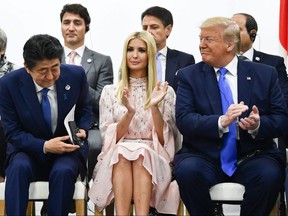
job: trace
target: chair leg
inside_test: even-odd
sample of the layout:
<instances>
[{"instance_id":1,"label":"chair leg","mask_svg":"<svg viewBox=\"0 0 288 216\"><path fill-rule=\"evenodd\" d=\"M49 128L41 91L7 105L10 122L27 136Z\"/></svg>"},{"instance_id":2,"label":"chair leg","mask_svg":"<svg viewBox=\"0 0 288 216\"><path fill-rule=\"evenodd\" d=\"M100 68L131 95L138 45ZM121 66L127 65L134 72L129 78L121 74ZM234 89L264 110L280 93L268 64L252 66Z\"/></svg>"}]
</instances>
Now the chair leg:
<instances>
[{"instance_id":1,"label":"chair leg","mask_svg":"<svg viewBox=\"0 0 288 216\"><path fill-rule=\"evenodd\" d=\"M130 215L133 216L134 214L133 215L134 211L134 206L135 205L131 204L130 209Z\"/></svg>"},{"instance_id":2,"label":"chair leg","mask_svg":"<svg viewBox=\"0 0 288 216\"><path fill-rule=\"evenodd\" d=\"M76 216L80 216L87 215L87 204L86 200L82 199L78 200L75 200L76 212Z\"/></svg>"},{"instance_id":3,"label":"chair leg","mask_svg":"<svg viewBox=\"0 0 288 216\"><path fill-rule=\"evenodd\" d=\"M96 207L95 205L94 210L95 211L94 214L96 216L103 216L103 211L99 212ZM107 212L106 215L108 215Z\"/></svg>"},{"instance_id":4,"label":"chair leg","mask_svg":"<svg viewBox=\"0 0 288 216\"><path fill-rule=\"evenodd\" d=\"M279 200L277 200L269 216L279 216Z\"/></svg>"},{"instance_id":5,"label":"chair leg","mask_svg":"<svg viewBox=\"0 0 288 216\"><path fill-rule=\"evenodd\" d=\"M0 203L0 216L5 216L6 215L5 206L5 200L1 200Z\"/></svg>"},{"instance_id":6,"label":"chair leg","mask_svg":"<svg viewBox=\"0 0 288 216\"><path fill-rule=\"evenodd\" d=\"M111 202L105 209L106 215L109 216L113 216L114 214L114 202Z\"/></svg>"},{"instance_id":7,"label":"chair leg","mask_svg":"<svg viewBox=\"0 0 288 216\"><path fill-rule=\"evenodd\" d=\"M26 211L26 215L29 216L35 216L35 212L34 201L28 201L28 203Z\"/></svg>"},{"instance_id":8,"label":"chair leg","mask_svg":"<svg viewBox=\"0 0 288 216\"><path fill-rule=\"evenodd\" d=\"M182 200L180 200L177 214L179 216L184 215L184 202L183 204Z\"/></svg>"}]
</instances>

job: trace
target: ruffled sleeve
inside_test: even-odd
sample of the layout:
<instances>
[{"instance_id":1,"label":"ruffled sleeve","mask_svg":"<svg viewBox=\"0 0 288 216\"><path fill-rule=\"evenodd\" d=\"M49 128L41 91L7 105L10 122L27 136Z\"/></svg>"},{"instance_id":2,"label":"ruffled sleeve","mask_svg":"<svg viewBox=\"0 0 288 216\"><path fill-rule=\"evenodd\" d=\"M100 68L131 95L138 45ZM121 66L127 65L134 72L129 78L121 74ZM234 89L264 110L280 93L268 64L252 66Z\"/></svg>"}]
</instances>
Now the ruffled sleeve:
<instances>
[{"instance_id":1,"label":"ruffled sleeve","mask_svg":"<svg viewBox=\"0 0 288 216\"><path fill-rule=\"evenodd\" d=\"M103 144L102 151L100 155L104 155L102 153L106 153L110 147L111 146L116 144L116 136L117 122L114 121L114 104L117 103L116 94L116 87L113 85L105 85L103 89L101 95L99 105L99 119L100 121L99 128L103 142Z\"/></svg>"},{"instance_id":2,"label":"ruffled sleeve","mask_svg":"<svg viewBox=\"0 0 288 216\"><path fill-rule=\"evenodd\" d=\"M163 133L164 137L164 145L162 146L159 142L157 135L154 129L153 130L153 142L154 148L157 153L163 157L168 161L172 161L174 157L175 151L175 146L177 138L178 132L176 125L175 116L175 103L176 99L174 90L169 86L168 89L167 93L165 97L160 106L161 112L163 117L164 123Z\"/></svg>"}]
</instances>

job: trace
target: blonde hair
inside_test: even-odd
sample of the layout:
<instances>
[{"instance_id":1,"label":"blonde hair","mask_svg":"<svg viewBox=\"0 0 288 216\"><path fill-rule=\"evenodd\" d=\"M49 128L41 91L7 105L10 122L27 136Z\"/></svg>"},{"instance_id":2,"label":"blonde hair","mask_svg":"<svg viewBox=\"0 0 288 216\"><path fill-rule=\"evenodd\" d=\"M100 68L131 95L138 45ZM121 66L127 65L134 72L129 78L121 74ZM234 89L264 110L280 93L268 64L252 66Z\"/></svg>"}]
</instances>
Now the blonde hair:
<instances>
[{"instance_id":1,"label":"blonde hair","mask_svg":"<svg viewBox=\"0 0 288 216\"><path fill-rule=\"evenodd\" d=\"M119 72L119 82L117 91L117 95L118 101L122 101L123 90L125 87L130 88L129 79L129 69L127 66L127 62L126 58L127 54L127 49L130 41L134 39L139 39L145 42L147 47L148 62L147 69L147 89L146 87L147 94L146 101L144 107L145 109L149 108L151 97L150 97L153 90L156 85L157 81L156 60L156 44L154 39L152 35L149 33L145 31L141 31L139 32L134 32L129 35L125 41L123 51L122 60Z\"/></svg>"},{"instance_id":2,"label":"blonde hair","mask_svg":"<svg viewBox=\"0 0 288 216\"><path fill-rule=\"evenodd\" d=\"M225 42L229 43L233 43L237 45L235 46L234 50L234 53L236 53L240 51L240 29L239 27L233 19L224 17L213 17L205 20L202 24L200 28L202 29L203 28L215 27L220 26L218 27L223 27L223 31L221 35L221 36Z\"/></svg>"}]
</instances>

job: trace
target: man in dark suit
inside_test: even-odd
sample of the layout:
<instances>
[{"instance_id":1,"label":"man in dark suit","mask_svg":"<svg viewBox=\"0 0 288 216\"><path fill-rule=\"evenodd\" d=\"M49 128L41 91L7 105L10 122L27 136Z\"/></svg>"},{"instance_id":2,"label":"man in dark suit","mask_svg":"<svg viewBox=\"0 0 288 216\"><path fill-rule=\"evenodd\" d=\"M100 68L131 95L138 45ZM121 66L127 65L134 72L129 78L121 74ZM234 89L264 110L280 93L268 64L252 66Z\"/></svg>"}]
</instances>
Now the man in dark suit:
<instances>
[{"instance_id":1,"label":"man in dark suit","mask_svg":"<svg viewBox=\"0 0 288 216\"><path fill-rule=\"evenodd\" d=\"M254 62L266 64L275 67L278 73L279 83L285 98L286 103L288 104L288 81L286 67L284 62L284 58L280 56L268 54L263 52L258 51L252 47L254 43L257 35L258 27L257 23L253 16L249 14L243 13L235 13L232 17L240 28L240 36L241 40L240 47L240 54L245 57Z\"/></svg>"},{"instance_id":2,"label":"man in dark suit","mask_svg":"<svg viewBox=\"0 0 288 216\"><path fill-rule=\"evenodd\" d=\"M241 40L240 47L240 54L249 60L254 62L266 64L276 68L278 73L279 83L285 99L287 106L288 104L288 80L286 68L283 57L275 55L273 55L258 51L252 47L257 36L258 28L257 22L253 16L249 14L245 13L235 13L232 17L240 28L240 36ZM283 154L283 158L286 159L286 146L288 146L288 133L286 132L283 136L278 138L278 146ZM280 208L281 212L285 212L286 207L285 206L285 202L283 194L281 194L280 201ZM288 186L288 181L286 182L287 186ZM288 188L287 191L288 193Z\"/></svg>"},{"instance_id":3,"label":"man in dark suit","mask_svg":"<svg viewBox=\"0 0 288 216\"><path fill-rule=\"evenodd\" d=\"M102 140L100 134L98 125L99 121L99 101L102 90L105 85L113 83L113 72L112 61L110 57L94 51L85 46L85 34L89 31L91 18L86 7L85 7L80 4L65 4L60 14L62 36L64 40L64 52L62 62L73 64L80 65L84 68L89 85L89 91L92 97L93 113L93 119L88 135L89 150L88 159L88 181L92 178L93 171L96 163L98 154L101 152L102 144ZM70 51L74 51L77 53L72 62L70 62Z\"/></svg>"},{"instance_id":4,"label":"man in dark suit","mask_svg":"<svg viewBox=\"0 0 288 216\"><path fill-rule=\"evenodd\" d=\"M187 66L195 63L195 59L194 59L193 55L176 50L168 48L166 42L172 31L173 25L173 17L170 11L164 8L158 6L154 6L147 9L142 13L141 18L142 29L151 33L155 40L157 48L157 52L162 54L160 55L162 74L162 80L168 81L169 85L172 86L175 91L177 90L178 82L177 76L175 76L176 72L180 69Z\"/></svg>"},{"instance_id":5,"label":"man in dark suit","mask_svg":"<svg viewBox=\"0 0 288 216\"><path fill-rule=\"evenodd\" d=\"M49 181L48 215L68 215L74 192L76 180L80 173L82 180L86 173L86 161L89 147L86 139L92 116L91 98L89 94L89 87L85 73L82 67L66 65L61 65L61 60L63 53L63 47L57 39L49 35L34 35L26 42L23 49L24 67L8 74L0 79L0 112L8 145L7 147L8 161L6 172L7 177L5 195L7 215L25 215L28 201L29 187L30 182L40 180ZM64 119L75 105L74 118L79 129L77 136L85 141L82 147L70 143L67 131L64 125ZM40 94L43 90L48 91L47 97Z\"/></svg>"},{"instance_id":6,"label":"man in dark suit","mask_svg":"<svg viewBox=\"0 0 288 216\"><path fill-rule=\"evenodd\" d=\"M245 185L244 201L242 202L240 215L269 215L276 201L284 177L283 173L284 165L280 152L273 139L282 135L287 128L288 120L285 101L278 82L277 72L273 67L241 60L236 56L240 41L240 30L237 24L231 19L223 17L213 17L204 21L200 28L200 50L203 62L186 67L178 72L179 83L176 100L176 122L179 130L183 136L182 148L175 156L175 177L179 186L182 200L191 215L213 215L213 206L209 193L209 188L217 183L229 181L235 182ZM229 100L233 100L225 111L223 104ZM235 147L234 151L224 152L227 147ZM225 82L226 92L230 91L229 97L222 89ZM226 71L225 76L217 71L222 71Z\"/></svg>"}]
</instances>

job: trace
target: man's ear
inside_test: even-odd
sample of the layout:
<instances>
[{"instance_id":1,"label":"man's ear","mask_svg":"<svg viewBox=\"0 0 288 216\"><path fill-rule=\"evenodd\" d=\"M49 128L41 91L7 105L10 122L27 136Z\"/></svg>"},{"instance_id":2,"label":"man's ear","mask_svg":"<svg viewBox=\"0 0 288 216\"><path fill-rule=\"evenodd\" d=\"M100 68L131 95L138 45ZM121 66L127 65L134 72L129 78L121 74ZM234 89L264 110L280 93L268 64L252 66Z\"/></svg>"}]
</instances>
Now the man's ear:
<instances>
[{"instance_id":1,"label":"man's ear","mask_svg":"<svg viewBox=\"0 0 288 216\"><path fill-rule=\"evenodd\" d=\"M165 27L165 31L166 37L167 39L170 35L172 30L172 26L170 23L169 25Z\"/></svg>"}]
</instances>

